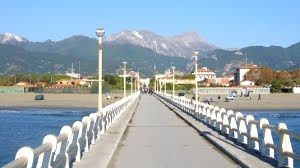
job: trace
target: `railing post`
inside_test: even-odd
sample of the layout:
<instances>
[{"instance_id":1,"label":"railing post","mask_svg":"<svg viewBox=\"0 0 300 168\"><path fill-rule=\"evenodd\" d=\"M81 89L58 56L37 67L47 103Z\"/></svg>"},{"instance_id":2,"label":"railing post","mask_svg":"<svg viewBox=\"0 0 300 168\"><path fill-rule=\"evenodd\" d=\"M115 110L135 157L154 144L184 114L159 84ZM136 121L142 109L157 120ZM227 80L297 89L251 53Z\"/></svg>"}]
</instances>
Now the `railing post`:
<instances>
[{"instance_id":1,"label":"railing post","mask_svg":"<svg viewBox=\"0 0 300 168\"><path fill-rule=\"evenodd\" d=\"M219 111L220 110L219 107L215 106L213 110L212 109L211 117L211 121L210 125L215 129L216 129L217 123L217 114Z\"/></svg>"},{"instance_id":2,"label":"railing post","mask_svg":"<svg viewBox=\"0 0 300 168\"><path fill-rule=\"evenodd\" d=\"M81 147L79 143L80 142L80 138L82 134L82 130L83 124L81 122L77 121L73 123L72 129L77 129L79 130L74 133L73 134L72 142L70 146L69 147L69 151L68 151L70 158L69 158L71 162L72 162L74 158L76 162L79 162L81 159Z\"/></svg>"},{"instance_id":3,"label":"railing post","mask_svg":"<svg viewBox=\"0 0 300 168\"><path fill-rule=\"evenodd\" d=\"M256 150L262 150L259 147L259 142L253 140L253 138L258 139L258 136L257 125L252 123L252 121L255 121L254 117L252 115L248 115L246 116L247 130L247 135L248 139L247 146L250 148L252 148Z\"/></svg>"},{"instance_id":4,"label":"railing post","mask_svg":"<svg viewBox=\"0 0 300 168\"><path fill-rule=\"evenodd\" d=\"M278 162L278 167L283 167L285 163L285 159L287 159L287 166L289 167L293 167L293 158L290 157L285 155L285 153L293 153L292 144L291 146L290 136L282 131L287 130L287 125L283 123L279 123L278 126L278 131L280 138L280 145L279 150L280 148Z\"/></svg>"},{"instance_id":5,"label":"railing post","mask_svg":"<svg viewBox=\"0 0 300 168\"><path fill-rule=\"evenodd\" d=\"M236 112L235 116L237 121L238 135L238 141L244 144L247 144L248 139L246 135L247 135L247 132L246 123L244 119L241 118L243 118L243 114L240 112Z\"/></svg>"},{"instance_id":6,"label":"railing post","mask_svg":"<svg viewBox=\"0 0 300 168\"><path fill-rule=\"evenodd\" d=\"M238 132L236 119L235 114L232 110L228 110L227 113L227 114L229 118L229 136L235 139L237 139L238 138L237 133Z\"/></svg>"},{"instance_id":7,"label":"railing post","mask_svg":"<svg viewBox=\"0 0 300 168\"><path fill-rule=\"evenodd\" d=\"M69 157L69 156L67 152L69 148L70 144L72 141L72 128L69 126L63 126L60 132L60 135L66 134L67 136L67 138L58 143L55 152L54 159L53 159L54 161L52 165L54 167L62 167L69 168L69 162L70 164Z\"/></svg>"},{"instance_id":8,"label":"railing post","mask_svg":"<svg viewBox=\"0 0 300 168\"><path fill-rule=\"evenodd\" d=\"M92 113L89 115L90 121L90 126L88 130L87 137L88 135L88 145L96 143L95 142L95 134L94 129L97 118L96 114Z\"/></svg>"},{"instance_id":9,"label":"railing post","mask_svg":"<svg viewBox=\"0 0 300 168\"><path fill-rule=\"evenodd\" d=\"M264 156L268 156L272 158L274 158L274 149L266 146L268 144L273 144L274 146L274 142L273 141L271 129L264 127L264 125L269 125L269 121L267 119L263 118L261 119L260 120L260 129L262 129L263 138L259 139L261 140L260 145L261 143L261 154Z\"/></svg>"},{"instance_id":10,"label":"railing post","mask_svg":"<svg viewBox=\"0 0 300 168\"><path fill-rule=\"evenodd\" d=\"M222 130L222 122L223 122L222 118L222 114L227 112L226 111L224 108L222 108L218 111L220 112L217 112L216 117L216 128L219 132L220 131Z\"/></svg>"},{"instance_id":11,"label":"railing post","mask_svg":"<svg viewBox=\"0 0 300 168\"><path fill-rule=\"evenodd\" d=\"M17 151L15 159L22 158L22 157L26 158L27 161L26 168L31 168L33 165L34 154L34 150L32 148L28 147L23 147Z\"/></svg>"},{"instance_id":12,"label":"railing post","mask_svg":"<svg viewBox=\"0 0 300 168\"><path fill-rule=\"evenodd\" d=\"M229 121L228 117L227 112L223 112L225 113L222 113L222 127L221 125L222 129L221 132L224 134L228 135L229 133Z\"/></svg>"},{"instance_id":13,"label":"railing post","mask_svg":"<svg viewBox=\"0 0 300 168\"><path fill-rule=\"evenodd\" d=\"M90 124L90 118L88 116L84 116L86 117L83 117L82 122L83 123L82 134L79 140L79 143L81 147L81 153L84 152L88 152L89 149L88 144L88 139L87 134Z\"/></svg>"},{"instance_id":14,"label":"railing post","mask_svg":"<svg viewBox=\"0 0 300 168\"><path fill-rule=\"evenodd\" d=\"M43 140L43 144L48 143L52 144L51 145L51 149L45 152L41 153L39 157L38 158L37 166L36 166L37 168L46 167L50 167L50 165L53 160L53 154L56 148L57 141L56 136L52 135L46 135Z\"/></svg>"}]
</instances>

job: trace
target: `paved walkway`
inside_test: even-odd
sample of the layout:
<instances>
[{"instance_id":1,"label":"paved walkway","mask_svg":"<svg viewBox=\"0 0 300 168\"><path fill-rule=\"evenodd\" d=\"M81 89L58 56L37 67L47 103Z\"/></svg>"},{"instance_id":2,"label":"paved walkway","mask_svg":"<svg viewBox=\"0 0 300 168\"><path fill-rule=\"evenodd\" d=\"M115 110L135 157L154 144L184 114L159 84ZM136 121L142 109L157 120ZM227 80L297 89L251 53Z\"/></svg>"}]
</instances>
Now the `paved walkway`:
<instances>
[{"instance_id":1,"label":"paved walkway","mask_svg":"<svg viewBox=\"0 0 300 168\"><path fill-rule=\"evenodd\" d=\"M109 167L116 168L123 167L134 168L147 167L151 168L170 167L172 168L177 167L216 167L220 168L239 167L238 165L208 142L202 137L192 128L154 97L149 95L142 95L142 99L137 108L137 110L128 126L126 131L110 163Z\"/></svg>"}]
</instances>

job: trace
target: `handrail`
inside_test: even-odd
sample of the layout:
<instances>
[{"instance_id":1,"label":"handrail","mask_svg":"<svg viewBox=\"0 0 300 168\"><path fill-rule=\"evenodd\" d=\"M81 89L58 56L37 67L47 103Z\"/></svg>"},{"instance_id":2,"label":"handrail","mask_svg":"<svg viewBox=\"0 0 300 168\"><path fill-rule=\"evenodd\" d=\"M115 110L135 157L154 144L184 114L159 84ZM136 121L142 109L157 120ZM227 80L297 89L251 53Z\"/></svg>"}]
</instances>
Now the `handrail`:
<instances>
[{"instance_id":1,"label":"handrail","mask_svg":"<svg viewBox=\"0 0 300 168\"><path fill-rule=\"evenodd\" d=\"M27 163L27 158L25 157L19 157L21 158L16 158L18 159L14 160L3 167L4 168L9 168L22 167L26 167L26 166L28 162Z\"/></svg>"},{"instance_id":2,"label":"handrail","mask_svg":"<svg viewBox=\"0 0 300 168\"><path fill-rule=\"evenodd\" d=\"M37 156L38 156L46 151L50 150L52 147L51 143L49 142L47 143L45 143L39 146L34 149L34 155Z\"/></svg>"},{"instance_id":3,"label":"handrail","mask_svg":"<svg viewBox=\"0 0 300 168\"><path fill-rule=\"evenodd\" d=\"M97 111L87 116L83 117L81 121L74 122L73 127L67 126L63 126L61 130L59 135L49 135L45 136L42 144L34 149L28 147L24 147L18 150L15 160L12 161L4 166L4 168L15 168L24 167L28 168L35 167L70 167L75 161L79 162L84 151L87 152L91 144L95 143L96 140L101 138L100 137L120 115L123 112L132 104L137 101L139 96L140 92L137 92L131 95L105 107L101 111ZM37 164L32 161L38 158Z\"/></svg>"},{"instance_id":4,"label":"handrail","mask_svg":"<svg viewBox=\"0 0 300 168\"><path fill-rule=\"evenodd\" d=\"M266 156L272 158L278 162L277 167L294 167L294 160L300 160L300 155L294 152L292 146L291 142L290 137L300 140L300 133L290 130L287 127L285 123L279 123L277 126L269 124L269 121L265 118L260 119L260 121L255 120L252 115L243 116L242 112L235 112L231 110L226 110L223 108L215 107L211 105L189 101L185 98L174 96L170 94L155 92L155 95L178 107L178 108L192 116L200 122L202 122L214 128L213 130L219 131L225 136L230 136L237 140L242 144L246 143L249 148L258 151L260 151L262 156ZM280 142L277 144L274 143L272 135L272 132L280 137ZM258 134L259 130L260 130L262 134ZM276 154L279 157L275 157L275 152Z\"/></svg>"}]
</instances>

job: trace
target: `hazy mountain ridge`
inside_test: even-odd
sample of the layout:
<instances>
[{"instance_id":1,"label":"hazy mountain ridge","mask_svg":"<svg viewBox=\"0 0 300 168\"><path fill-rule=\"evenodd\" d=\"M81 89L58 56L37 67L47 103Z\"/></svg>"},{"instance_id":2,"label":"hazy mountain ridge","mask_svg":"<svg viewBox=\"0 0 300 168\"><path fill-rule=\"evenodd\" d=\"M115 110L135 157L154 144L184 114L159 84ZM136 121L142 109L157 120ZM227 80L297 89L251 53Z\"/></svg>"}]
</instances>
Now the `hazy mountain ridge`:
<instances>
[{"instance_id":1,"label":"hazy mountain ridge","mask_svg":"<svg viewBox=\"0 0 300 168\"><path fill-rule=\"evenodd\" d=\"M142 72L148 75L153 74L153 67L156 66L160 73L172 65L178 66L178 69L184 71L193 71L192 59L190 59L191 49L197 46L202 39L197 37L198 41L193 38L197 34L191 33L166 38L147 31L140 31L138 32L128 31L107 37L105 41L104 58L104 71L110 73L115 73L123 61L129 62L131 67L135 70L139 67ZM3 60L0 64L0 73L29 72L65 72L70 66L72 62L81 62L81 71L89 74L96 73L97 69L98 49L98 42L96 38L91 38L81 35L77 35L56 42L49 40L42 42L31 42L22 37L18 40L15 38L7 38L1 42L0 53L0 59ZM300 42L285 48L278 46L262 47L264 46L252 46L239 49L233 49L229 50L221 49L216 49L205 55L202 50L199 62L200 66L205 66L216 71L219 74L225 74L234 71L234 69L246 63L246 52L247 54L247 62L261 65L265 65L277 69L289 69L298 68L300 64ZM168 55L158 53L179 53L175 50L182 50L181 52L187 54L188 59L180 57L174 57L172 54ZM175 47L169 47L168 41L172 41L172 43ZM209 51L210 45L209 45L206 51ZM155 42L152 41L155 37ZM155 50L152 49L155 45Z\"/></svg>"},{"instance_id":2,"label":"hazy mountain ridge","mask_svg":"<svg viewBox=\"0 0 300 168\"><path fill-rule=\"evenodd\" d=\"M260 65L268 66L277 70L298 68L300 64L300 42L290 46L286 48L279 46L272 46L268 47L260 46L254 46L246 47L241 49L230 51L229 50L217 49L208 54L202 61L209 67L223 73L231 72L235 69L243 64L248 63L252 63Z\"/></svg>"},{"instance_id":3,"label":"hazy mountain ridge","mask_svg":"<svg viewBox=\"0 0 300 168\"><path fill-rule=\"evenodd\" d=\"M172 56L191 57L192 52L195 50L199 50L203 52L208 52L216 48L216 47L200 37L197 33L193 32L189 32L169 37L165 37L161 36L149 31L144 30L138 31L129 31L128 30L106 37L106 41L110 43L121 44L131 44L139 46L150 49L160 54Z\"/></svg>"}]
</instances>

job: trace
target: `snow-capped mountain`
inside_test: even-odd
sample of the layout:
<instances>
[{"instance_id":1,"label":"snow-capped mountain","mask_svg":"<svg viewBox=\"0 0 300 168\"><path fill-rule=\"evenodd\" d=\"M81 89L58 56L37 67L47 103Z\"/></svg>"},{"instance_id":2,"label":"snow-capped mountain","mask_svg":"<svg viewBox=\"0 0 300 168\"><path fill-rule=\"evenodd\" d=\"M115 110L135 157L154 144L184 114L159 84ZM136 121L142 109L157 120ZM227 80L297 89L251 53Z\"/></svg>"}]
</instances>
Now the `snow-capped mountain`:
<instances>
[{"instance_id":1,"label":"snow-capped mountain","mask_svg":"<svg viewBox=\"0 0 300 168\"><path fill-rule=\"evenodd\" d=\"M11 33L3 33L5 34L0 34L0 43L5 44L14 44L24 42L28 42L28 40L22 37L15 35Z\"/></svg>"},{"instance_id":2,"label":"snow-capped mountain","mask_svg":"<svg viewBox=\"0 0 300 168\"><path fill-rule=\"evenodd\" d=\"M190 32L179 35L168 37L164 37L148 31L143 30L141 31L130 31L126 30L116 34L111 35L106 38L106 42L112 43L123 44L131 44L143 47L148 48L160 54L172 56L190 57L193 50L198 50L206 52L210 51L216 48L215 46L202 39L198 34L194 32Z\"/></svg>"}]
</instances>

